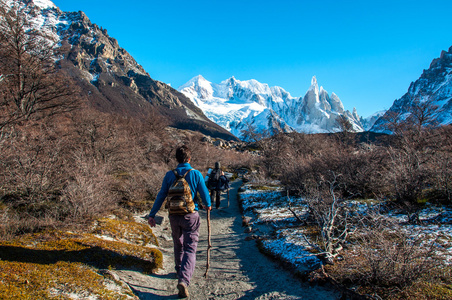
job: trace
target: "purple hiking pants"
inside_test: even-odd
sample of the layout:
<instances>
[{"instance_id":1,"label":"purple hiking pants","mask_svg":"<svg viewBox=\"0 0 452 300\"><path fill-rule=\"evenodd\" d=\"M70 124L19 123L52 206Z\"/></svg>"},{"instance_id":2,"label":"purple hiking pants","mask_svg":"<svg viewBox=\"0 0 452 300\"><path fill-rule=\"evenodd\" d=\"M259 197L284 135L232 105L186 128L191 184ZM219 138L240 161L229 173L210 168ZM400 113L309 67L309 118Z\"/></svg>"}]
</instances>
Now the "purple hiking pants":
<instances>
[{"instance_id":1,"label":"purple hiking pants","mask_svg":"<svg viewBox=\"0 0 452 300\"><path fill-rule=\"evenodd\" d=\"M174 248L175 268L179 279L179 283L183 282L188 286L195 269L196 257L196 252L199 238L200 218L198 212L196 211L192 213L184 215L170 215L169 218L171 226Z\"/></svg>"}]
</instances>

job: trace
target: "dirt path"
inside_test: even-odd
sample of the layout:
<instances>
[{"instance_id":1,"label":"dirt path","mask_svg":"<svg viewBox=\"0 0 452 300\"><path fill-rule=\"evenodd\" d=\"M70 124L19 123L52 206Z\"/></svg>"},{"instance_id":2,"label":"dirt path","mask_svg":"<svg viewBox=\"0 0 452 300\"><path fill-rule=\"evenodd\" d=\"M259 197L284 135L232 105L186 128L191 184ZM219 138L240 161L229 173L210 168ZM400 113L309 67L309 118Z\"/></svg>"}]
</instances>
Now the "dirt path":
<instances>
[{"instance_id":1,"label":"dirt path","mask_svg":"<svg viewBox=\"0 0 452 300\"><path fill-rule=\"evenodd\" d=\"M190 299L323 299L339 299L339 294L325 288L316 286L312 287L307 283L302 283L258 251L255 241L244 241L247 235L244 231L237 201L237 191L242 181L234 181L230 191L230 204L228 208L226 195L223 195L220 209L215 209L211 211L212 237L211 261L208 276L204 278L207 254L207 220L205 211L200 212L202 222L197 255L197 266L189 288L190 294ZM159 239L161 249L164 256L164 268L155 274L147 275L131 271L115 271L115 273L133 289L140 299L177 299L177 282L174 270L171 234L168 220L167 217L154 231ZM160 211L159 216L166 216L166 211Z\"/></svg>"}]
</instances>

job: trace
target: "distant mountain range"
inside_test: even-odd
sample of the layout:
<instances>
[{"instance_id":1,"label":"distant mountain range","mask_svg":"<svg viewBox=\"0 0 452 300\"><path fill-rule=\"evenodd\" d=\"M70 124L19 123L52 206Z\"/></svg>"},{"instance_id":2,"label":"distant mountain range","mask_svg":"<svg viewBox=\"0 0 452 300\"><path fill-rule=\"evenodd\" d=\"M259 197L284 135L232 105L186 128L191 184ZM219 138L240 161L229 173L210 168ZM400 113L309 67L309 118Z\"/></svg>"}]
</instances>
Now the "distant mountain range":
<instances>
[{"instance_id":1,"label":"distant mountain range","mask_svg":"<svg viewBox=\"0 0 452 300\"><path fill-rule=\"evenodd\" d=\"M165 118L170 126L177 128L198 131L204 134L229 140L238 140L231 133L208 119L199 108L195 105L185 96L165 83L152 79L148 74L125 49L121 48L116 40L108 35L107 31L92 23L83 12L63 12L48 0L5 0L7 6L18 5L26 14L33 27L45 33L61 44L61 56L54 58L65 73L69 74L81 89L81 96L87 98L90 105L101 111L116 113L126 116L139 117L157 115Z\"/></svg>"},{"instance_id":2,"label":"distant mountain range","mask_svg":"<svg viewBox=\"0 0 452 300\"><path fill-rule=\"evenodd\" d=\"M391 114L399 115L401 119L407 118L412 107L417 103L422 103L428 101L436 108L433 117L438 125L445 125L452 124L452 47L447 51L442 51L440 57L433 60L428 69L423 71L419 79L411 83L407 93L393 103L389 110L377 112L366 118L359 117L355 109L351 112L345 110L341 101L335 93L329 94L323 87L319 88L315 77L312 78L311 85L303 97L293 97L281 87L270 87L255 80L239 81L233 77L218 84L209 82L199 75L177 89L191 99L196 106L203 110L206 116L240 138L242 131L252 125L258 130L267 130L271 132L289 132L294 131L308 133L314 133L335 132L340 130L337 120L340 116L344 117L352 126L353 131L389 132L386 125Z\"/></svg>"},{"instance_id":3,"label":"distant mountain range","mask_svg":"<svg viewBox=\"0 0 452 300\"><path fill-rule=\"evenodd\" d=\"M341 116L349 121L353 131L357 132L364 131L362 120L358 115L356 111L350 112L346 110L338 96L332 92L331 96L323 87L319 88L316 77L312 78L311 84L304 97L293 97L281 87L272 87L254 80L241 81L232 77L218 84L209 82L200 75L195 77L177 89L191 99L196 106L203 110L206 116L238 137L242 137L242 130L247 129L251 125L258 131L267 130L271 132L296 132L315 133L336 132L341 130L337 120Z\"/></svg>"}]
</instances>

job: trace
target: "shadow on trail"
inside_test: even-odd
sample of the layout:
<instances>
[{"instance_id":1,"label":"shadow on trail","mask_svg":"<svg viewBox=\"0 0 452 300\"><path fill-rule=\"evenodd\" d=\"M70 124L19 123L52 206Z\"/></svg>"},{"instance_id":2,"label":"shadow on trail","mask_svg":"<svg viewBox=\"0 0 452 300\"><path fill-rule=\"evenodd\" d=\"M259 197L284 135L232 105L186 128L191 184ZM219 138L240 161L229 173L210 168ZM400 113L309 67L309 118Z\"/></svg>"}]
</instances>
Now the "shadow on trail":
<instances>
[{"instance_id":1,"label":"shadow on trail","mask_svg":"<svg viewBox=\"0 0 452 300\"><path fill-rule=\"evenodd\" d=\"M161 291L163 291L158 289L150 288L148 286L144 286L132 285L128 284L130 288L136 296L140 299L153 299L157 300L162 299L179 299L178 295L177 294L165 296L159 295L156 294ZM137 289L139 288L145 288L148 290L152 290L149 292L143 292Z\"/></svg>"}]
</instances>

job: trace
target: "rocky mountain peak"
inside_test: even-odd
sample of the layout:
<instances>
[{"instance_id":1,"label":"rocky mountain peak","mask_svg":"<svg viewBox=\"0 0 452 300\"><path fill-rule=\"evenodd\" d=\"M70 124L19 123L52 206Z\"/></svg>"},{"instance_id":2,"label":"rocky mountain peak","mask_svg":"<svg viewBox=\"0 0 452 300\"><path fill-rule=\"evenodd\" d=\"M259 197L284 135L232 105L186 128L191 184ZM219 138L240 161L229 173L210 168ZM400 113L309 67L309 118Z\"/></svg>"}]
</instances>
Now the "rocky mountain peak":
<instances>
[{"instance_id":1,"label":"rocky mountain peak","mask_svg":"<svg viewBox=\"0 0 452 300\"><path fill-rule=\"evenodd\" d=\"M317 90L318 90L318 85L316 76L313 76L311 80L311 88L313 88Z\"/></svg>"},{"instance_id":2,"label":"rocky mountain peak","mask_svg":"<svg viewBox=\"0 0 452 300\"><path fill-rule=\"evenodd\" d=\"M385 131L386 119L389 114L402 114L409 113L410 108L417 102L424 102L428 101L432 105L437 107L434 117L438 123L444 125L452 123L452 47L447 51L442 51L439 57L432 60L429 69L424 70L419 79L411 83L407 93L400 98L396 100L386 114L379 118L370 130L378 132Z\"/></svg>"}]
</instances>

